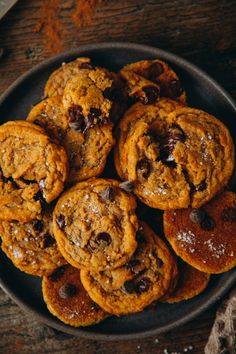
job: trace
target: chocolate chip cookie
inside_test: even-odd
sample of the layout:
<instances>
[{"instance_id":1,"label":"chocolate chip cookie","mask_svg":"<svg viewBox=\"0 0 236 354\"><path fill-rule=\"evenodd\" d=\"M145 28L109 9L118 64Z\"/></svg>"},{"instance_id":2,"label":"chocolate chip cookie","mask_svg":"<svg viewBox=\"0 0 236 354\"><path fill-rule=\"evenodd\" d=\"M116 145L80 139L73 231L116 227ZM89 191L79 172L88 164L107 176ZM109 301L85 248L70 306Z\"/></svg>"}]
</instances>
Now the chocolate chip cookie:
<instances>
[{"instance_id":1,"label":"chocolate chip cookie","mask_svg":"<svg viewBox=\"0 0 236 354\"><path fill-rule=\"evenodd\" d=\"M90 297L106 311L116 315L132 313L141 311L155 300L159 299L169 288L172 276L172 272L175 261L167 247L164 243L143 221L137 235L138 245L137 249L130 261L123 266L112 270L107 270L99 273L86 270L81 270L81 280Z\"/></svg>"},{"instance_id":2,"label":"chocolate chip cookie","mask_svg":"<svg viewBox=\"0 0 236 354\"><path fill-rule=\"evenodd\" d=\"M164 212L164 229L165 235L176 253L180 257L186 262L192 266L203 272L210 273L222 273L236 266L236 240L234 236L236 233L236 193L226 191L216 197L206 204L200 209L194 209L170 210Z\"/></svg>"},{"instance_id":3,"label":"chocolate chip cookie","mask_svg":"<svg viewBox=\"0 0 236 354\"><path fill-rule=\"evenodd\" d=\"M41 201L44 200L48 203L55 199L62 192L68 173L68 162L65 150L60 146L51 141L43 129L29 122L19 121L4 123L0 128L0 141L1 145L0 158L0 219L5 220L16 220L25 222L40 217L41 209Z\"/></svg>"},{"instance_id":4,"label":"chocolate chip cookie","mask_svg":"<svg viewBox=\"0 0 236 354\"><path fill-rule=\"evenodd\" d=\"M158 104L146 106L137 103L127 111L119 124L120 134L115 154L115 162L117 171L121 177L134 183L134 193L147 205L155 208L164 209L186 208L190 205L195 208L199 207L209 200L227 185L232 173L234 165L234 148L231 136L228 130L221 121L203 111L186 107L175 107L170 100L160 100Z\"/></svg>"},{"instance_id":5,"label":"chocolate chip cookie","mask_svg":"<svg viewBox=\"0 0 236 354\"><path fill-rule=\"evenodd\" d=\"M157 59L155 60L144 60L126 65L120 72L122 77L126 80L128 87L129 91L129 95L136 100L140 100L143 104L152 104L158 101L159 93L161 97L168 97L174 100L176 100L184 104L186 103L186 95L179 78L175 72L170 68L168 64L163 61Z\"/></svg>"},{"instance_id":6,"label":"chocolate chip cookie","mask_svg":"<svg viewBox=\"0 0 236 354\"><path fill-rule=\"evenodd\" d=\"M80 270L77 269L69 265L65 265L57 269L49 276L43 278L42 285L43 297L47 305L49 311L63 322L75 327L92 325L101 321L108 317L108 314L92 301L82 285L80 278Z\"/></svg>"},{"instance_id":7,"label":"chocolate chip cookie","mask_svg":"<svg viewBox=\"0 0 236 354\"><path fill-rule=\"evenodd\" d=\"M58 201L54 211L54 220L53 227L60 251L68 262L78 268L85 269L90 269L94 271L101 271L107 269L113 269L127 262L134 252L137 246L136 237L136 233L138 226L137 218L135 214L136 202L134 197L130 194L122 190L119 186L119 182L113 180L97 179L92 179L77 184L62 195Z\"/></svg>"},{"instance_id":8,"label":"chocolate chip cookie","mask_svg":"<svg viewBox=\"0 0 236 354\"><path fill-rule=\"evenodd\" d=\"M67 263L59 251L54 237L52 231L52 216L50 212L45 212L41 219L24 223L16 221L0 221L0 235L2 239L1 248L12 261L16 267L25 272L32 275L42 276L51 274L57 267Z\"/></svg>"},{"instance_id":9,"label":"chocolate chip cookie","mask_svg":"<svg viewBox=\"0 0 236 354\"><path fill-rule=\"evenodd\" d=\"M206 288L208 284L210 279L210 275L206 273L201 272L198 270L192 267L188 264L184 262L179 262L178 266L179 272L179 277L176 288L169 294L161 299L161 302L174 303L190 299L200 294Z\"/></svg>"},{"instance_id":10,"label":"chocolate chip cookie","mask_svg":"<svg viewBox=\"0 0 236 354\"><path fill-rule=\"evenodd\" d=\"M112 136L112 124L108 124L102 127L98 126L91 127L85 133L80 129L76 121L78 117L76 114L71 119L66 113L63 105L61 96L54 96L46 99L41 102L34 107L29 114L27 119L44 128L50 136L56 139L66 150L68 157L69 157L70 169L68 180L69 183L85 180L91 177L95 177L102 173L105 166L107 157L114 143L114 140Z\"/></svg>"},{"instance_id":11,"label":"chocolate chip cookie","mask_svg":"<svg viewBox=\"0 0 236 354\"><path fill-rule=\"evenodd\" d=\"M91 63L91 59L86 57L80 57L75 60L67 63L62 63L62 65L56 70L52 73L46 83L44 90L44 97L60 96L63 94L67 81L72 77L76 75L81 68L91 69L93 67Z\"/></svg>"}]
</instances>

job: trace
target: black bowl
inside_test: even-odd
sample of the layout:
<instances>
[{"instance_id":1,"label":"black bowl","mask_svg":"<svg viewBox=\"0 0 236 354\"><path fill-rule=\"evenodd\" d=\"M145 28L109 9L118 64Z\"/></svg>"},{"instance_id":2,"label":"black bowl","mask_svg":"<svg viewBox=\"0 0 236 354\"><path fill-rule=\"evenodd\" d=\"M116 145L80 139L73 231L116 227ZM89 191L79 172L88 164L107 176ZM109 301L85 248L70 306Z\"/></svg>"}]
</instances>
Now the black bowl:
<instances>
[{"instance_id":1,"label":"black bowl","mask_svg":"<svg viewBox=\"0 0 236 354\"><path fill-rule=\"evenodd\" d=\"M212 79L200 69L177 56L156 48L130 43L102 43L100 44L84 46L66 53L61 54L43 62L19 78L0 98L0 111L1 123L9 120L24 119L33 105L41 100L45 83L50 73L63 62L72 60L79 56L86 56L91 57L94 63L112 70L117 71L125 64L139 60L159 58L168 62L174 69L180 77L186 90L189 106L200 108L216 116L224 122L232 132L236 130L236 123L235 117L236 111L236 106L232 98ZM0 284L4 291L22 308L32 313L42 322L59 330L79 336L93 339L112 340L139 338L157 334L174 328L190 320L208 308L215 302L236 282L236 269L223 274L212 276L209 286L202 294L190 300L175 304L159 304L156 309L147 309L143 312L131 315L118 317L112 317L97 325L84 328L74 328L64 324L49 313L42 297L41 288L41 282L39 278L27 275L15 268L1 251L0 256Z\"/></svg>"}]
</instances>

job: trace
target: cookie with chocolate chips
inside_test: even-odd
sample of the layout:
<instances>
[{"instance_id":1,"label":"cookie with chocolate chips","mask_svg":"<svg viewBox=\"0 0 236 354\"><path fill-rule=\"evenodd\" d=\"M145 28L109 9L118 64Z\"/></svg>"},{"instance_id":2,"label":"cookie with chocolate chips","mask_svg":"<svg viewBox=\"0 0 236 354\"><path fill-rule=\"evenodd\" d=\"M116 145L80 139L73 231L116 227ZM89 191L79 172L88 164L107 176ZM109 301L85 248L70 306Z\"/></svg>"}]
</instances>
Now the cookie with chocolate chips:
<instances>
[{"instance_id":1,"label":"cookie with chocolate chips","mask_svg":"<svg viewBox=\"0 0 236 354\"><path fill-rule=\"evenodd\" d=\"M113 314L118 315L132 313L141 311L164 294L170 286L171 282L173 269L176 267L175 261L166 245L145 223L141 222L140 225L137 250L126 264L113 270L108 270L101 272L91 272L88 270L81 270L81 280L90 297L106 311Z\"/></svg>"},{"instance_id":2,"label":"cookie with chocolate chips","mask_svg":"<svg viewBox=\"0 0 236 354\"><path fill-rule=\"evenodd\" d=\"M208 284L210 279L210 275L206 273L200 271L194 268L185 262L180 261L178 262L179 276L178 281L174 290L160 299L161 302L172 303L180 302L181 301L190 299L198 295L205 290Z\"/></svg>"},{"instance_id":3,"label":"cookie with chocolate chips","mask_svg":"<svg viewBox=\"0 0 236 354\"><path fill-rule=\"evenodd\" d=\"M135 214L136 202L135 197L126 192L119 187L119 182L113 180L97 179L91 179L85 182L80 182L67 191L60 197L54 210L53 230L60 250L67 261L75 267L83 269L89 269L93 271L101 271L107 269L113 269L127 262L135 251L137 245L136 238L136 233L138 226L137 218Z\"/></svg>"},{"instance_id":4,"label":"cookie with chocolate chips","mask_svg":"<svg viewBox=\"0 0 236 354\"><path fill-rule=\"evenodd\" d=\"M134 183L134 192L146 205L164 210L190 207L198 208L209 200L226 186L231 176L234 165L234 148L231 136L228 130L221 121L203 111L186 107L182 107L177 103L169 99L161 99L156 105L144 105L137 103L126 112L119 124L120 134L115 151L115 163L117 171L121 178Z\"/></svg>"},{"instance_id":5,"label":"cookie with chocolate chips","mask_svg":"<svg viewBox=\"0 0 236 354\"><path fill-rule=\"evenodd\" d=\"M63 94L65 86L69 79L77 74L80 69L84 68L89 69L93 68L93 66L91 62L91 59L86 57L81 57L77 58L73 61L66 63L62 63L60 67L54 71L52 73L48 79L45 86L44 91L44 96L47 97L60 96Z\"/></svg>"},{"instance_id":6,"label":"cookie with chocolate chips","mask_svg":"<svg viewBox=\"0 0 236 354\"><path fill-rule=\"evenodd\" d=\"M68 181L69 183L76 182L97 176L102 172L105 166L107 156L113 145L114 141L112 137L112 125L110 124L102 127L98 126L89 128L86 132L83 132L79 123L79 120L84 118L75 110L70 118L66 113L62 101L62 96L54 96L46 99L37 104L31 111L26 119L43 128L47 131L49 136L57 140L66 150L69 160L70 167Z\"/></svg>"},{"instance_id":7,"label":"cookie with chocolate chips","mask_svg":"<svg viewBox=\"0 0 236 354\"><path fill-rule=\"evenodd\" d=\"M0 234L2 241L1 247L4 252L11 260L17 268L29 274L33 275L42 276L51 274L58 267L66 263L66 262L59 251L54 237L52 231L52 214L46 211L39 220L35 220L25 223L17 221L0 221Z\"/></svg>"},{"instance_id":8,"label":"cookie with chocolate chips","mask_svg":"<svg viewBox=\"0 0 236 354\"><path fill-rule=\"evenodd\" d=\"M49 203L55 199L62 191L68 174L68 160L65 150L50 139L42 128L29 122L21 121L14 121L3 124L0 128L0 141L1 145L0 160L0 220L16 220L26 222L40 217L43 201Z\"/></svg>"},{"instance_id":9,"label":"cookie with chocolate chips","mask_svg":"<svg viewBox=\"0 0 236 354\"><path fill-rule=\"evenodd\" d=\"M222 273L236 266L236 240L234 236L236 233L236 194L232 192L226 191L216 197L202 207L199 211L199 214L196 218L197 210L189 208L178 210L170 210L164 212L164 234L178 256L186 262L200 271L208 273Z\"/></svg>"},{"instance_id":10,"label":"cookie with chocolate chips","mask_svg":"<svg viewBox=\"0 0 236 354\"><path fill-rule=\"evenodd\" d=\"M155 60L144 60L126 65L120 72L120 73L123 78L127 83L129 94L131 98L138 100L145 104L153 104L157 102L160 96L170 98L184 104L186 103L186 95L179 78L175 72L170 68L168 64L163 61L157 59Z\"/></svg>"},{"instance_id":11,"label":"cookie with chocolate chips","mask_svg":"<svg viewBox=\"0 0 236 354\"><path fill-rule=\"evenodd\" d=\"M63 322L75 327L86 326L98 323L108 317L110 315L103 310L91 299L81 283L80 276L80 270L68 264L57 269L49 276L43 278L42 284L43 298L47 305L49 311Z\"/></svg>"}]
</instances>

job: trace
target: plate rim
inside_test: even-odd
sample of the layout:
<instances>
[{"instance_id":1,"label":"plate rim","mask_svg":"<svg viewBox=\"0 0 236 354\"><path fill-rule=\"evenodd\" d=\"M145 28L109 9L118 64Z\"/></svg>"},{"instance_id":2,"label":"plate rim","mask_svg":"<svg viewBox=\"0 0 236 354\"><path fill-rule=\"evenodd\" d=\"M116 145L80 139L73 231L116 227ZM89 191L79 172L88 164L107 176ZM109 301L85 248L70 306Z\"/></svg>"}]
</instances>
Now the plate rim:
<instances>
[{"instance_id":1,"label":"plate rim","mask_svg":"<svg viewBox=\"0 0 236 354\"><path fill-rule=\"evenodd\" d=\"M120 42L101 42L80 46L71 50L58 54L42 61L21 75L6 89L0 97L0 106L14 90L28 78L59 60L63 61L65 59L78 55L82 52L88 51L112 49L118 49L137 50L145 53L163 57L167 60L181 66L203 78L210 82L214 87L225 99L236 114L236 103L232 96L214 79L206 72L194 64L178 55L156 47L130 42ZM29 304L25 301L21 299L16 295L2 278L0 273L0 286L5 293L21 308L35 317L40 322L62 332L88 339L112 341L113 340L128 340L140 338L145 338L169 331L188 322L209 308L219 300L230 288L236 281L236 269L231 272L225 282L224 289L220 288L213 298L208 299L205 303L183 316L178 320L171 324L163 325L158 328L151 329L133 333L125 334L105 334L86 331L82 331L80 327L74 327L58 322L57 324L53 318L45 318L45 316L36 310Z\"/></svg>"}]
</instances>

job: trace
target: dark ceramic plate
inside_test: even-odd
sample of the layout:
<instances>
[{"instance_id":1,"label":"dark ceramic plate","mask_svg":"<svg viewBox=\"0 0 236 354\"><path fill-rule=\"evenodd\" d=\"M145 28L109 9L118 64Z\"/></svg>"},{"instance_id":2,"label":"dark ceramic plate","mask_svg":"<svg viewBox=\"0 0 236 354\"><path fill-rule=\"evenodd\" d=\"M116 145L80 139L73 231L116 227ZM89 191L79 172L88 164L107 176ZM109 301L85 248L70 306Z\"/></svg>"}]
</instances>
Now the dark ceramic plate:
<instances>
[{"instance_id":1,"label":"dark ceramic plate","mask_svg":"<svg viewBox=\"0 0 236 354\"><path fill-rule=\"evenodd\" d=\"M24 119L32 106L41 99L44 85L50 73L58 67L62 62L72 60L78 56L90 56L95 64L117 71L125 64L139 60L159 58L167 61L178 73L186 89L189 106L201 108L219 117L233 132L236 128L236 106L231 97L213 80L206 74L190 63L172 54L155 48L129 43L103 43L95 45L88 45L50 59L37 66L18 79L6 92L0 99L0 111L1 123L9 120ZM236 269L221 275L213 276L207 289L200 295L193 299L176 304L159 304L156 310L148 309L140 313L118 318L112 317L97 325L79 329L63 324L49 313L42 297L41 288L41 282L39 278L27 275L15 268L2 252L0 255L0 284L4 291L18 304L27 311L31 311L41 321L59 330L83 337L106 340L139 338L170 330L192 319L200 313L208 308L221 297L232 285L236 279ZM149 223L153 223L151 214Z\"/></svg>"}]
</instances>

